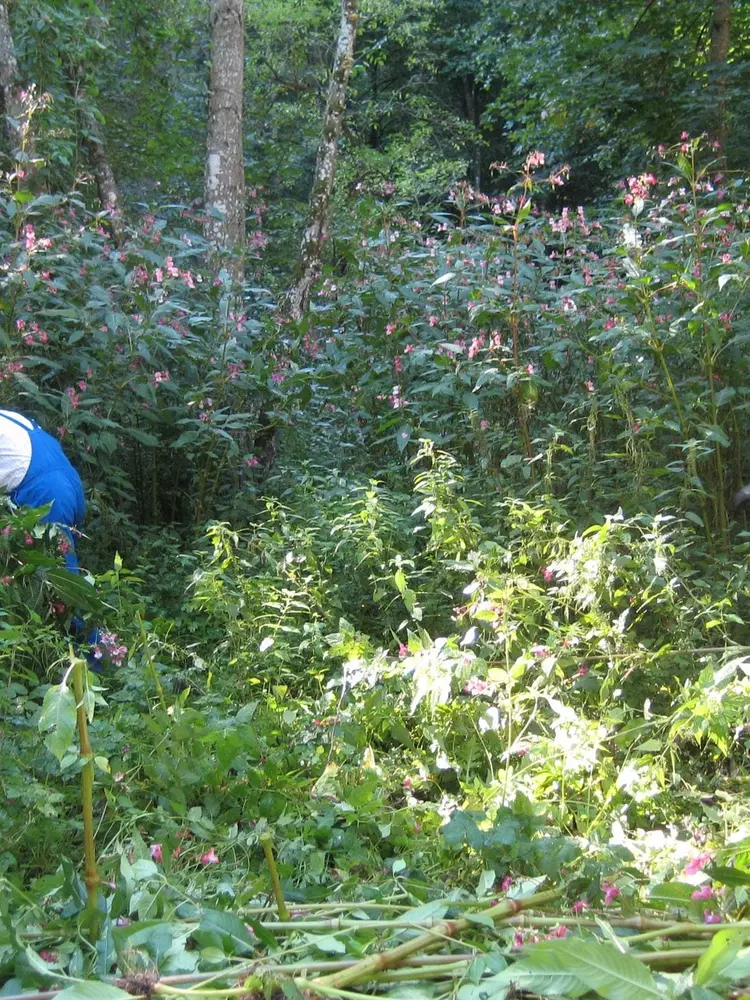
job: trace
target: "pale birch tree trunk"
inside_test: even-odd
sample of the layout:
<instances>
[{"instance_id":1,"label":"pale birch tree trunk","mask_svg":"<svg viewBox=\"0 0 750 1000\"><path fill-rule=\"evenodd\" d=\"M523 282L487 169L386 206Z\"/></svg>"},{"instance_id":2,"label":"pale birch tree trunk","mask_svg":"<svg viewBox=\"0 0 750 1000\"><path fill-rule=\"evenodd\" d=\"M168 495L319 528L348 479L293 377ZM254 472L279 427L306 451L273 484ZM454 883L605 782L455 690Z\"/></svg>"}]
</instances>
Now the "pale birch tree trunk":
<instances>
[{"instance_id":1,"label":"pale birch tree trunk","mask_svg":"<svg viewBox=\"0 0 750 1000\"><path fill-rule=\"evenodd\" d=\"M349 78L353 64L357 19L357 0L342 0L341 25L326 106L322 138L318 151L307 223L302 239L296 277L288 293L283 311L291 320L299 321L308 308L311 287L320 271L327 232L338 155L338 151Z\"/></svg>"},{"instance_id":2,"label":"pale birch tree trunk","mask_svg":"<svg viewBox=\"0 0 750 1000\"><path fill-rule=\"evenodd\" d=\"M732 4L731 0L713 0L710 49L710 68L712 75L712 88L714 92L714 122L713 135L721 144L724 149L728 132L726 94L727 81L726 68L730 45Z\"/></svg>"},{"instance_id":3,"label":"pale birch tree trunk","mask_svg":"<svg viewBox=\"0 0 750 1000\"><path fill-rule=\"evenodd\" d=\"M244 16L244 0L211 0L212 58L208 118L205 184L205 201L208 214L204 234L215 247L242 253L245 243L245 196L243 134ZM241 282L243 275L242 257L238 255L231 267L234 279Z\"/></svg>"}]
</instances>

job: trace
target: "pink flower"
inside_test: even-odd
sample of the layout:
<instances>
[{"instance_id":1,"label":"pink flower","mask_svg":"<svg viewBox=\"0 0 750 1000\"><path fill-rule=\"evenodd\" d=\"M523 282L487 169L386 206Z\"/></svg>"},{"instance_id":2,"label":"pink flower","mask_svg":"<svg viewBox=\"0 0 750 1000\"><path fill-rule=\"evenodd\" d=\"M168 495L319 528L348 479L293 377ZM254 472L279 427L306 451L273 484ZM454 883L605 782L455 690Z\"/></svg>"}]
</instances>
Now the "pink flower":
<instances>
[{"instance_id":1,"label":"pink flower","mask_svg":"<svg viewBox=\"0 0 750 1000\"><path fill-rule=\"evenodd\" d=\"M547 567L543 567L540 571L542 575L545 582L550 582L553 578L553 571Z\"/></svg>"},{"instance_id":2,"label":"pink flower","mask_svg":"<svg viewBox=\"0 0 750 1000\"><path fill-rule=\"evenodd\" d=\"M152 860L158 863L162 863L163 859L163 855L162 844L158 843L150 844L150 852Z\"/></svg>"},{"instance_id":3,"label":"pink flower","mask_svg":"<svg viewBox=\"0 0 750 1000\"><path fill-rule=\"evenodd\" d=\"M71 547L70 543L67 539L63 538L58 538L57 548L60 553L65 554L69 552Z\"/></svg>"},{"instance_id":4,"label":"pink flower","mask_svg":"<svg viewBox=\"0 0 750 1000\"><path fill-rule=\"evenodd\" d=\"M12 529L10 525L6 525L2 530L2 535L7 536L11 534Z\"/></svg>"},{"instance_id":5,"label":"pink flower","mask_svg":"<svg viewBox=\"0 0 750 1000\"><path fill-rule=\"evenodd\" d=\"M562 938L565 938L569 932L567 927L564 925L560 925L555 928L547 935L547 939L550 940Z\"/></svg>"},{"instance_id":6,"label":"pink flower","mask_svg":"<svg viewBox=\"0 0 750 1000\"><path fill-rule=\"evenodd\" d=\"M213 846L209 851L205 852L200 858L200 862L202 865L217 864L221 861L216 854Z\"/></svg>"},{"instance_id":7,"label":"pink flower","mask_svg":"<svg viewBox=\"0 0 750 1000\"><path fill-rule=\"evenodd\" d=\"M489 429L490 425L490 422L486 420L481 420L480 423L480 428L481 430L485 430Z\"/></svg>"},{"instance_id":8,"label":"pink flower","mask_svg":"<svg viewBox=\"0 0 750 1000\"><path fill-rule=\"evenodd\" d=\"M532 376L535 372L535 366L532 364L528 364L526 367L526 371Z\"/></svg>"},{"instance_id":9,"label":"pink flower","mask_svg":"<svg viewBox=\"0 0 750 1000\"><path fill-rule=\"evenodd\" d=\"M392 335L395 331L396 327L394 323L390 323L386 325L385 331L388 336Z\"/></svg>"},{"instance_id":10,"label":"pink flower","mask_svg":"<svg viewBox=\"0 0 750 1000\"><path fill-rule=\"evenodd\" d=\"M30 546L34 544L34 538L28 533L26 533L24 537L25 545Z\"/></svg>"},{"instance_id":11,"label":"pink flower","mask_svg":"<svg viewBox=\"0 0 750 1000\"><path fill-rule=\"evenodd\" d=\"M156 371L150 380L152 385L155 386L162 383L167 382L171 380L170 372L167 370L162 371Z\"/></svg>"},{"instance_id":12,"label":"pink flower","mask_svg":"<svg viewBox=\"0 0 750 1000\"><path fill-rule=\"evenodd\" d=\"M501 883L501 891L507 893L513 884L513 879L510 875L506 875L503 879Z\"/></svg>"},{"instance_id":13,"label":"pink flower","mask_svg":"<svg viewBox=\"0 0 750 1000\"><path fill-rule=\"evenodd\" d=\"M610 905L620 894L620 889L614 885L602 882L603 902L605 906Z\"/></svg>"},{"instance_id":14,"label":"pink flower","mask_svg":"<svg viewBox=\"0 0 750 1000\"><path fill-rule=\"evenodd\" d=\"M405 657L409 654L409 650L407 645L403 643L400 643L398 652L399 658Z\"/></svg>"},{"instance_id":15,"label":"pink flower","mask_svg":"<svg viewBox=\"0 0 750 1000\"><path fill-rule=\"evenodd\" d=\"M245 465L251 468L257 466L259 463L259 459L255 456L251 456L245 459Z\"/></svg>"},{"instance_id":16,"label":"pink flower","mask_svg":"<svg viewBox=\"0 0 750 1000\"><path fill-rule=\"evenodd\" d=\"M0 582L4 586L9 586L12 581L12 577L8 575L5 575L0 578Z\"/></svg>"},{"instance_id":17,"label":"pink flower","mask_svg":"<svg viewBox=\"0 0 750 1000\"><path fill-rule=\"evenodd\" d=\"M714 924L721 923L722 919L721 915L710 910L706 909L703 916L703 922L706 924Z\"/></svg>"},{"instance_id":18,"label":"pink flower","mask_svg":"<svg viewBox=\"0 0 750 1000\"><path fill-rule=\"evenodd\" d=\"M437 326L439 321L438 317L435 315L431 315L428 321L430 326L433 327Z\"/></svg>"},{"instance_id":19,"label":"pink flower","mask_svg":"<svg viewBox=\"0 0 750 1000\"><path fill-rule=\"evenodd\" d=\"M712 856L710 853L706 853L690 860L683 869L683 874L688 875L693 875L702 870L706 865L712 861Z\"/></svg>"},{"instance_id":20,"label":"pink flower","mask_svg":"<svg viewBox=\"0 0 750 1000\"><path fill-rule=\"evenodd\" d=\"M694 891L691 895L691 900L698 901L711 899L713 896L711 885L707 884Z\"/></svg>"},{"instance_id":21,"label":"pink flower","mask_svg":"<svg viewBox=\"0 0 750 1000\"><path fill-rule=\"evenodd\" d=\"M488 694L493 691L493 685L486 681L476 677L471 677L464 686L463 692L472 696L479 695Z\"/></svg>"},{"instance_id":22,"label":"pink flower","mask_svg":"<svg viewBox=\"0 0 750 1000\"><path fill-rule=\"evenodd\" d=\"M594 392L595 388L594 384L592 380L588 380L585 384L588 391L590 392Z\"/></svg>"}]
</instances>

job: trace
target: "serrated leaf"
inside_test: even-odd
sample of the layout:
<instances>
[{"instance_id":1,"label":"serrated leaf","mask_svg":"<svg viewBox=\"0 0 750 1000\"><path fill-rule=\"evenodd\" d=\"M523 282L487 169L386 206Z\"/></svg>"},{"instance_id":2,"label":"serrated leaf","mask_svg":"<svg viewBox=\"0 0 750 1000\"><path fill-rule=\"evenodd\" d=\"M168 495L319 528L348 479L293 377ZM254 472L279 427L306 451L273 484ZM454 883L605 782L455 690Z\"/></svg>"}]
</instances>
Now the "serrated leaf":
<instances>
[{"instance_id":1,"label":"serrated leaf","mask_svg":"<svg viewBox=\"0 0 750 1000\"><path fill-rule=\"evenodd\" d=\"M38 724L39 732L46 733L45 744L58 761L62 760L72 741L76 726L76 702L73 694L67 686L55 685L46 692Z\"/></svg>"}]
</instances>

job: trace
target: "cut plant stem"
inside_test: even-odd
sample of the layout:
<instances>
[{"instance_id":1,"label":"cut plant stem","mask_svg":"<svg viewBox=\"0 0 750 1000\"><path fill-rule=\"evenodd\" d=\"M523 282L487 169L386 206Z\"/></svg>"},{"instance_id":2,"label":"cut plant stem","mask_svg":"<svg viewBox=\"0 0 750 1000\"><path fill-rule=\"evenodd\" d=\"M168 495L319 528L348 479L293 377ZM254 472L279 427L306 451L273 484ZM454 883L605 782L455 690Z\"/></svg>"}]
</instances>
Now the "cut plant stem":
<instances>
[{"instance_id":1,"label":"cut plant stem","mask_svg":"<svg viewBox=\"0 0 750 1000\"><path fill-rule=\"evenodd\" d=\"M271 837L269 833L263 833L260 838L260 842L263 848L277 906L278 914L282 922L290 921L290 913L285 901L274 857Z\"/></svg>"},{"instance_id":2,"label":"cut plant stem","mask_svg":"<svg viewBox=\"0 0 750 1000\"><path fill-rule=\"evenodd\" d=\"M554 889L516 900L507 900L495 906L483 910L469 918L443 921L434 928L413 939L387 951L365 958L349 969L311 981L309 987L315 990L318 986L331 987L337 989L365 981L379 973L402 964L404 960L421 951L440 944L441 940L453 938L464 931L477 926L477 917L489 917L494 923L506 920L524 910L545 905L559 898L563 889Z\"/></svg>"}]
</instances>

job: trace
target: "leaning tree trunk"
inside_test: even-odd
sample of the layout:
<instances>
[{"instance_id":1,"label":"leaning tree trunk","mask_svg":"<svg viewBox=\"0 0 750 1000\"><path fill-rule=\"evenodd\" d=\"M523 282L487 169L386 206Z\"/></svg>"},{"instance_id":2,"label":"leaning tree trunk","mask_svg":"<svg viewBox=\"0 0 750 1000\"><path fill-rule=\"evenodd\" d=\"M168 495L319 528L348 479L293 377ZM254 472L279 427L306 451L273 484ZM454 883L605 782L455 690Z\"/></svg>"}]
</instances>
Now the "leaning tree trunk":
<instances>
[{"instance_id":1,"label":"leaning tree trunk","mask_svg":"<svg viewBox=\"0 0 750 1000\"><path fill-rule=\"evenodd\" d=\"M712 134L721 144L723 149L725 145L728 131L727 119L728 113L726 98L727 79L726 68L730 45L732 0L713 0L713 9L711 29L710 58L710 68L714 98L713 117L714 123Z\"/></svg>"},{"instance_id":2,"label":"leaning tree trunk","mask_svg":"<svg viewBox=\"0 0 750 1000\"><path fill-rule=\"evenodd\" d=\"M290 319L297 321L301 319L308 307L311 287L320 269L324 250L337 162L339 140L341 132L349 77L353 65L357 18L357 0L342 0L341 25L325 113L323 133L317 156L307 224L302 239L296 277L288 293L283 310Z\"/></svg>"},{"instance_id":3,"label":"leaning tree trunk","mask_svg":"<svg viewBox=\"0 0 750 1000\"><path fill-rule=\"evenodd\" d=\"M207 217L205 225L206 238L216 247L241 253L245 243L245 193L243 139L244 5L244 0L211 0L212 55L208 121L205 191ZM242 281L243 265L241 255L233 259L230 269L236 281Z\"/></svg>"},{"instance_id":4,"label":"leaning tree trunk","mask_svg":"<svg viewBox=\"0 0 750 1000\"><path fill-rule=\"evenodd\" d=\"M33 145L29 118L22 94L22 90L17 81L18 68L8 14L6 0L0 0L0 100L2 104L0 111L4 120L3 133L11 158L19 162L28 180L36 171L33 155Z\"/></svg>"}]
</instances>

